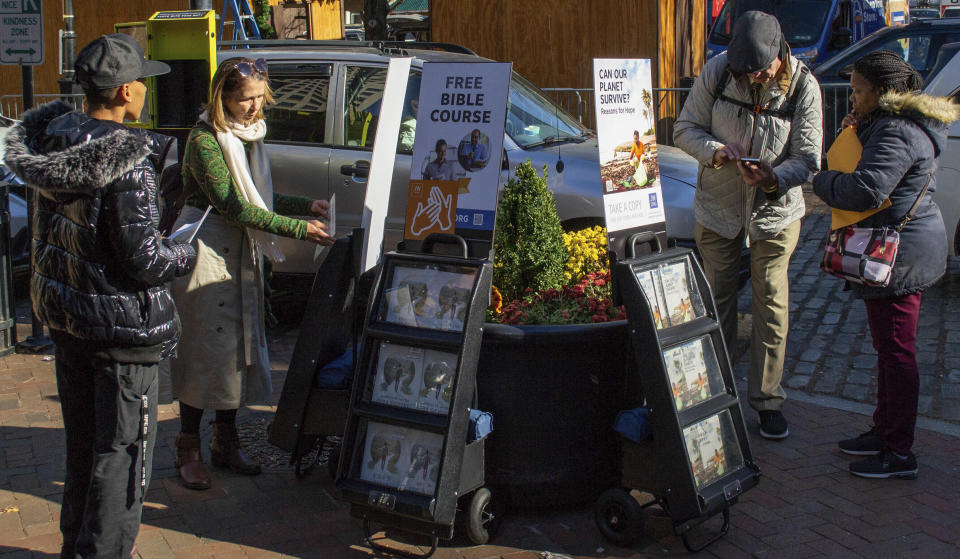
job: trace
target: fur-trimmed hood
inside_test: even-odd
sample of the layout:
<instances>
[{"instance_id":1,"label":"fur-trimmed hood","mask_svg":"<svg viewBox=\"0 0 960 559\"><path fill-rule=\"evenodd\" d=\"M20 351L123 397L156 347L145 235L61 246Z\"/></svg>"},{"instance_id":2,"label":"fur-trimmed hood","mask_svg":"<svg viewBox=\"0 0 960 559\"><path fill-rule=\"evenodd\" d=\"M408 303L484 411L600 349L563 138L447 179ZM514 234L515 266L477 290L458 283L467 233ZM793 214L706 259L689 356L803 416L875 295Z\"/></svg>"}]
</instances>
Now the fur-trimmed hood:
<instances>
[{"instance_id":1,"label":"fur-trimmed hood","mask_svg":"<svg viewBox=\"0 0 960 559\"><path fill-rule=\"evenodd\" d=\"M882 95L878 101L880 108L889 113L910 117L916 117L935 120L947 125L952 123L960 118L960 106L947 97L940 97L917 93L905 93L889 92Z\"/></svg>"},{"instance_id":2,"label":"fur-trimmed hood","mask_svg":"<svg viewBox=\"0 0 960 559\"><path fill-rule=\"evenodd\" d=\"M64 103L57 101L25 113L22 124L11 130L6 139L5 163L27 184L50 193L66 193L75 194L90 193L111 183L130 171L151 154L151 141L149 137L115 122L98 120L73 110Z\"/></svg>"},{"instance_id":3,"label":"fur-trimmed hood","mask_svg":"<svg viewBox=\"0 0 960 559\"><path fill-rule=\"evenodd\" d=\"M933 142L938 156L944 150L946 137L946 130L949 125L960 118L960 106L947 97L940 97L918 93L908 93L886 92L878 99L879 113L898 116L914 121L924 130Z\"/></svg>"}]
</instances>

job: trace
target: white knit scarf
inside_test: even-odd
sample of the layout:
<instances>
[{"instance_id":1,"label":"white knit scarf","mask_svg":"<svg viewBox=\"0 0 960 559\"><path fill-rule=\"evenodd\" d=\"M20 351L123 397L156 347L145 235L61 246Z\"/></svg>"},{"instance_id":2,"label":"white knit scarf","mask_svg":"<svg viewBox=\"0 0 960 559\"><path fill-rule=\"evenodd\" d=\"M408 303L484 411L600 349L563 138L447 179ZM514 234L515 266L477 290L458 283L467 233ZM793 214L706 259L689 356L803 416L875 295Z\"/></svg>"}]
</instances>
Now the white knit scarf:
<instances>
[{"instance_id":1,"label":"white knit scarf","mask_svg":"<svg viewBox=\"0 0 960 559\"><path fill-rule=\"evenodd\" d=\"M227 121L228 132L220 132L213 127L227 166L245 201L267 211L273 212L273 192L272 179L268 157L262 141L266 133L266 121L262 119L248 125ZM275 234L247 227L246 231L251 243L265 256L276 262L283 262L284 256ZM201 120L211 125L207 111L200 115ZM244 141L250 145L249 158L244 148Z\"/></svg>"}]
</instances>

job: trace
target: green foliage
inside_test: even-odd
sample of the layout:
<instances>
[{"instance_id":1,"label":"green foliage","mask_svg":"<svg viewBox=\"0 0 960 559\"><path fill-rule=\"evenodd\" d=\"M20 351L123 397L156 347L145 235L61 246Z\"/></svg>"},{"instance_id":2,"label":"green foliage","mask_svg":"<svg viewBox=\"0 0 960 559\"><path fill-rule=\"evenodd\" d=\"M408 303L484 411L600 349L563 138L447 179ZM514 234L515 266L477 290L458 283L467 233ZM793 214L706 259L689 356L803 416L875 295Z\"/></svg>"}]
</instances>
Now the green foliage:
<instances>
[{"instance_id":1,"label":"green foliage","mask_svg":"<svg viewBox=\"0 0 960 559\"><path fill-rule=\"evenodd\" d=\"M653 135L655 135L655 129L652 127L646 131L644 135L648 136Z\"/></svg>"},{"instance_id":2,"label":"green foliage","mask_svg":"<svg viewBox=\"0 0 960 559\"><path fill-rule=\"evenodd\" d=\"M547 186L545 166L542 178L528 161L517 166L514 178L510 179L501 194L496 221L494 283L508 302L521 297L527 289L534 291L559 287L565 283L564 268L568 256L563 237L563 232L557 212L553 196Z\"/></svg>"},{"instance_id":3,"label":"green foliage","mask_svg":"<svg viewBox=\"0 0 960 559\"><path fill-rule=\"evenodd\" d=\"M272 7L269 5L268 0L253 0L253 9L255 14L255 19L261 35L262 39L273 39L277 38L276 31L271 23Z\"/></svg>"}]
</instances>

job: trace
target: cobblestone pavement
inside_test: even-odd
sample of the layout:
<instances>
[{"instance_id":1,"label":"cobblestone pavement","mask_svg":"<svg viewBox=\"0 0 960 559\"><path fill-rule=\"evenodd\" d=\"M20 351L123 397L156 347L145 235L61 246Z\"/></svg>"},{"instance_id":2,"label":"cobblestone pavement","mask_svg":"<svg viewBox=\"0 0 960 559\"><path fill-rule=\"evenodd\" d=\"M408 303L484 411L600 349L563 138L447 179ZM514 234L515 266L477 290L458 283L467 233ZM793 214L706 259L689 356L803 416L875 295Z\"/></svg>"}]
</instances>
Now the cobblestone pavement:
<instances>
[{"instance_id":1,"label":"cobblestone pavement","mask_svg":"<svg viewBox=\"0 0 960 559\"><path fill-rule=\"evenodd\" d=\"M823 241L829 228L830 214L813 199L803 223L799 242L790 264L790 328L783 386L817 397L829 397L872 405L876 396L876 353L872 346L864 303L842 289L843 281L823 273L819 269ZM948 262L948 272L944 279L924 293L921 309L917 345L921 379L919 405L919 414L926 418L960 424L960 311L960 257L951 257ZM740 296L740 313L750 313L750 289L745 287ZM749 337L749 315L741 323L740 349L745 348ZM746 379L747 353L741 350L743 358L736 365L738 377Z\"/></svg>"},{"instance_id":2,"label":"cobblestone pavement","mask_svg":"<svg viewBox=\"0 0 960 559\"><path fill-rule=\"evenodd\" d=\"M960 335L960 261L951 261L952 276L925 294L921 316L922 412L915 448L921 466L917 481L856 479L846 471L849 460L835 449L835 440L856 434L869 425L875 364L862 303L840 291L840 281L822 276L816 268L820 242L826 233L827 218L814 207L805 222L792 266L792 325L785 382L790 388L784 411L790 421L791 437L778 443L758 437L755 412L745 410L753 451L762 473L760 485L745 493L731 509L730 533L698 555L688 554L669 521L655 513L646 519L642 538L630 549L609 545L595 529L591 504L571 508L509 512L492 545L472 546L459 539L442 546L435 556L441 559L522 559L684 557L759 558L960 557L960 353L955 348ZM354 558L374 555L364 541L361 525L333 495L332 483L324 468L317 468L300 481L282 461L271 462L261 476L246 477L215 470L213 488L199 493L180 486L173 466L174 439L178 426L176 405L161 405L154 477L148 494L136 554L143 558ZM0 559L57 557L60 541L58 529L63 473L63 433L51 355L13 355L0 358ZM261 427L273 412L296 337L296 329L270 334L276 394L271 402L241 410L242 428ZM713 533L720 525L716 517L694 531L692 539ZM741 309L749 313L749 294L740 299ZM20 337L29 333L26 324L20 324ZM412 551L410 544L385 541ZM735 365L742 377L746 363ZM210 430L202 432L206 447Z\"/></svg>"}]
</instances>

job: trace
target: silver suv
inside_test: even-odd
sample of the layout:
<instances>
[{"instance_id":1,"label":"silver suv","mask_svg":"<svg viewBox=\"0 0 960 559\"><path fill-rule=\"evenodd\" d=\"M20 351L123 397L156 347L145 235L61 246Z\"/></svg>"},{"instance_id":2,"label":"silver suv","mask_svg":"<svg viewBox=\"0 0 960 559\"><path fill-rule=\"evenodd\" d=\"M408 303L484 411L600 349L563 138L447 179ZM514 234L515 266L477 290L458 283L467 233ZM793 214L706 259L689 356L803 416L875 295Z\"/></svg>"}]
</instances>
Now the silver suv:
<instances>
[{"instance_id":1,"label":"silver suv","mask_svg":"<svg viewBox=\"0 0 960 559\"><path fill-rule=\"evenodd\" d=\"M276 102L267 112L268 132L266 143L270 156L275 189L279 192L327 199L336 194L337 235L342 235L360 225L367 177L389 58L396 56L414 56L404 107L410 108L409 99L419 97L420 74L424 62L473 62L486 60L461 47L411 43L380 45L374 43L290 41L258 44L254 48L218 51L219 60L240 55L266 59ZM514 72L510 92L502 179L504 184L517 164L529 159L536 168L549 167L548 183L555 196L559 215L567 229L604 223L596 137L525 78ZM685 244L693 241L693 206L697 169L696 161L675 148L659 145L658 154L666 215L668 236ZM401 240L411 161L411 143L399 140L385 235L385 249L391 249ZM312 274L317 270L313 245L286 239L280 241L288 260L274 267L275 274ZM557 161L563 160L562 172L557 171Z\"/></svg>"}]
</instances>

